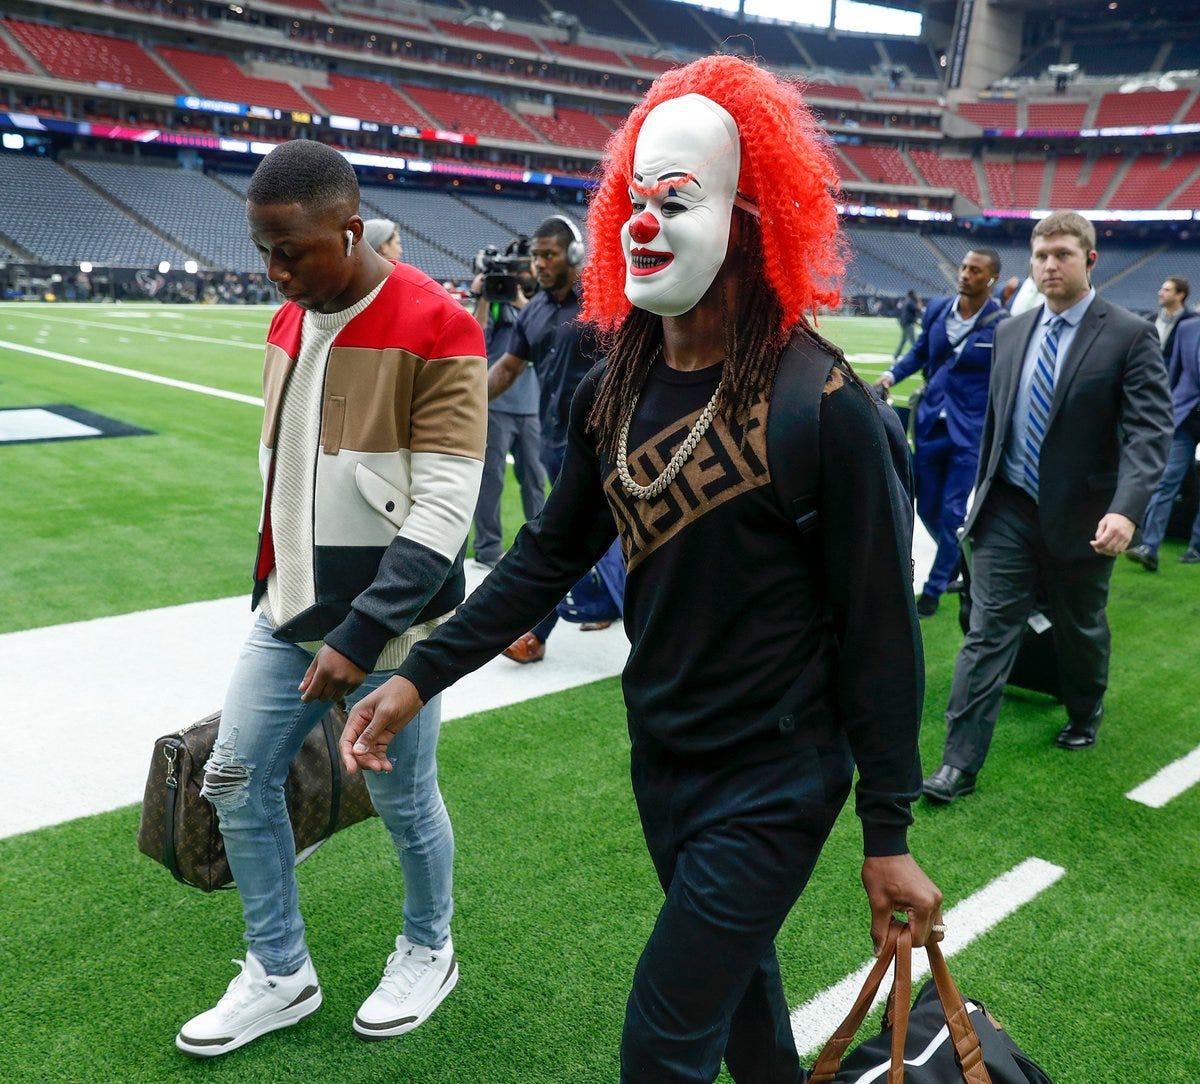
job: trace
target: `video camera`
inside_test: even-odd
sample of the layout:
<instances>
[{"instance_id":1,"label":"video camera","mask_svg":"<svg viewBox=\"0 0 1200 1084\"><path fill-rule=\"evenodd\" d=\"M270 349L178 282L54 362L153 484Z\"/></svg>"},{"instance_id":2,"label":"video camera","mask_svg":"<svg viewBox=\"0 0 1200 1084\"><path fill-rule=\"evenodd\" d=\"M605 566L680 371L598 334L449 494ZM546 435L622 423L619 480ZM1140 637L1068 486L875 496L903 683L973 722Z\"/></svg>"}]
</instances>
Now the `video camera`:
<instances>
[{"instance_id":1,"label":"video camera","mask_svg":"<svg viewBox=\"0 0 1200 1084\"><path fill-rule=\"evenodd\" d=\"M487 245L476 254L473 267L476 273L484 275L483 296L489 302L514 302L521 287L521 275L525 274L527 279L532 266L529 237L519 237L510 242L503 252L495 245Z\"/></svg>"}]
</instances>

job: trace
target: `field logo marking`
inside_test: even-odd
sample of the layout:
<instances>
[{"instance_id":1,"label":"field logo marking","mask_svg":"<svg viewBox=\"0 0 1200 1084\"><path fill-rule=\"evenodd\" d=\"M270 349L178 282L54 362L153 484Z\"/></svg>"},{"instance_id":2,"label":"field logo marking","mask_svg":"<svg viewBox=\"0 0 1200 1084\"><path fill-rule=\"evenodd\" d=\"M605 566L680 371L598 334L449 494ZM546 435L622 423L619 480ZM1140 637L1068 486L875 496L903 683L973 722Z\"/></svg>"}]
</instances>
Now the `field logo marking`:
<instances>
[{"instance_id":1,"label":"field logo marking","mask_svg":"<svg viewBox=\"0 0 1200 1084\"><path fill-rule=\"evenodd\" d=\"M168 378L145 372L121 367L15 343L0 340L0 348L34 355L162 385L261 407L265 404L262 399L216 388Z\"/></svg>"},{"instance_id":2,"label":"field logo marking","mask_svg":"<svg viewBox=\"0 0 1200 1084\"><path fill-rule=\"evenodd\" d=\"M1174 798L1180 795L1200 781L1200 746L1188 754L1166 766L1148 780L1126 793L1126 798L1153 808L1161 808Z\"/></svg>"},{"instance_id":3,"label":"field logo marking","mask_svg":"<svg viewBox=\"0 0 1200 1084\"><path fill-rule=\"evenodd\" d=\"M947 957L952 956L1058 881L1066 872L1063 868L1032 856L945 912L943 919L948 930L940 947ZM872 961L794 1010L790 1016L797 1050L803 1055L819 1051L845 1017L873 966ZM930 972L924 951L914 953L912 964L912 980L914 984ZM887 988L880 990L872 1005L878 1005L887 997Z\"/></svg>"}]
</instances>

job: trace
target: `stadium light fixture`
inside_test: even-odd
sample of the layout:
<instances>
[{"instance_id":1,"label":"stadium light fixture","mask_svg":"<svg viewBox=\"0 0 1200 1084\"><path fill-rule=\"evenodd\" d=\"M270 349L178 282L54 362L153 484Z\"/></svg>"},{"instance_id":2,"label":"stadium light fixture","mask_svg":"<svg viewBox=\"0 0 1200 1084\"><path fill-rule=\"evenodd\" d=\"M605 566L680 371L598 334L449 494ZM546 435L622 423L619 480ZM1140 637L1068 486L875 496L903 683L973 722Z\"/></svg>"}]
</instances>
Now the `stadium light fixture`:
<instances>
[{"instance_id":1,"label":"stadium light fixture","mask_svg":"<svg viewBox=\"0 0 1200 1084\"><path fill-rule=\"evenodd\" d=\"M198 272L199 268L197 261L190 259L184 262L184 271L188 274L195 274Z\"/></svg>"},{"instance_id":2,"label":"stadium light fixture","mask_svg":"<svg viewBox=\"0 0 1200 1084\"><path fill-rule=\"evenodd\" d=\"M90 274L93 269L92 263L88 261L82 261L79 265L79 271L84 274Z\"/></svg>"},{"instance_id":3,"label":"stadium light fixture","mask_svg":"<svg viewBox=\"0 0 1200 1084\"><path fill-rule=\"evenodd\" d=\"M163 260L158 265L158 273L166 275L171 269L171 265L169 261Z\"/></svg>"},{"instance_id":4,"label":"stadium light fixture","mask_svg":"<svg viewBox=\"0 0 1200 1084\"><path fill-rule=\"evenodd\" d=\"M463 20L463 25L478 25L483 26L495 32L501 31L507 23L507 17L504 12L481 6Z\"/></svg>"}]
</instances>

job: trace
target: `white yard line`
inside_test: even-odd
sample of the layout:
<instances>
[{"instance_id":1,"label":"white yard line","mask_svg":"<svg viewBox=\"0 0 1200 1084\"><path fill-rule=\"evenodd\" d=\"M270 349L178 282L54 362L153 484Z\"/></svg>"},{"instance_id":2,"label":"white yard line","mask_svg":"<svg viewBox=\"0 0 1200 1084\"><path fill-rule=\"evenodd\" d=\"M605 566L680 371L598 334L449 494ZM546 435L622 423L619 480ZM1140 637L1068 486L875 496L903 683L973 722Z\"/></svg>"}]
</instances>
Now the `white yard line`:
<instances>
[{"instance_id":1,"label":"white yard line","mask_svg":"<svg viewBox=\"0 0 1200 1084\"><path fill-rule=\"evenodd\" d=\"M1163 768L1148 780L1126 793L1126 798L1153 808L1160 808L1195 785L1200 781L1200 746L1188 754Z\"/></svg>"},{"instance_id":2,"label":"white yard line","mask_svg":"<svg viewBox=\"0 0 1200 1084\"><path fill-rule=\"evenodd\" d=\"M941 949L946 956L951 956L996 926L1001 921L1057 882L1066 872L1063 868L1032 856L945 912L944 919L947 930ZM872 960L850 975L794 1010L791 1017L796 1046L802 1057L819 1051L833 1034L853 1004L873 964ZM929 972L927 957L921 949L913 955L912 978L914 985ZM891 982L885 981L873 1004L880 1004L886 997Z\"/></svg>"},{"instance_id":3,"label":"white yard line","mask_svg":"<svg viewBox=\"0 0 1200 1084\"><path fill-rule=\"evenodd\" d=\"M11 310L3 312L4 317L21 316L47 323L71 324L85 329L100 328L134 334L152 335L162 339L172 339L260 351L264 349L262 342L209 337L151 327L139 327L126 323L104 323L94 319L49 316L32 311L19 312Z\"/></svg>"},{"instance_id":4,"label":"white yard line","mask_svg":"<svg viewBox=\"0 0 1200 1084\"><path fill-rule=\"evenodd\" d=\"M263 399L225 390L165 377L137 370L111 365L88 359L11 342L0 340L0 348L47 358L126 377L256 406L262 408Z\"/></svg>"}]
</instances>

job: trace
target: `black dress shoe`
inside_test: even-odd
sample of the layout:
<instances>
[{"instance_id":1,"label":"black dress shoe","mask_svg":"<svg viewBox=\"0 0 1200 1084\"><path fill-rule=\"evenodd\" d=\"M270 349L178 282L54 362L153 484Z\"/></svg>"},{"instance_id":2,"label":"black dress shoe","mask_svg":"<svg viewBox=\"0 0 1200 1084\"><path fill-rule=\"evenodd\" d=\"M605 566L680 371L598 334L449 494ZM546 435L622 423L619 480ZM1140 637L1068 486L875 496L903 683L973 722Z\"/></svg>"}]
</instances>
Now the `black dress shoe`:
<instances>
[{"instance_id":1,"label":"black dress shoe","mask_svg":"<svg viewBox=\"0 0 1200 1084\"><path fill-rule=\"evenodd\" d=\"M1157 554L1144 544L1134 547L1130 548L1125 551L1127 558L1140 565L1148 571L1156 572L1159 564Z\"/></svg>"},{"instance_id":2,"label":"black dress shoe","mask_svg":"<svg viewBox=\"0 0 1200 1084\"><path fill-rule=\"evenodd\" d=\"M1056 736L1055 743L1060 748L1076 750L1095 746L1097 733L1104 714L1103 701L1096 706L1087 720L1080 722L1072 721Z\"/></svg>"},{"instance_id":3,"label":"black dress shoe","mask_svg":"<svg viewBox=\"0 0 1200 1084\"><path fill-rule=\"evenodd\" d=\"M961 576L950 581L946 588L946 593L958 594L963 592L964 586L964 580Z\"/></svg>"},{"instance_id":4,"label":"black dress shoe","mask_svg":"<svg viewBox=\"0 0 1200 1084\"><path fill-rule=\"evenodd\" d=\"M938 609L940 597L923 593L918 598L916 602L916 612L920 618L926 618L935 615Z\"/></svg>"},{"instance_id":5,"label":"black dress shoe","mask_svg":"<svg viewBox=\"0 0 1200 1084\"><path fill-rule=\"evenodd\" d=\"M923 784L923 793L931 801L941 804L950 803L960 797L975 792L977 775L943 763Z\"/></svg>"}]
</instances>

